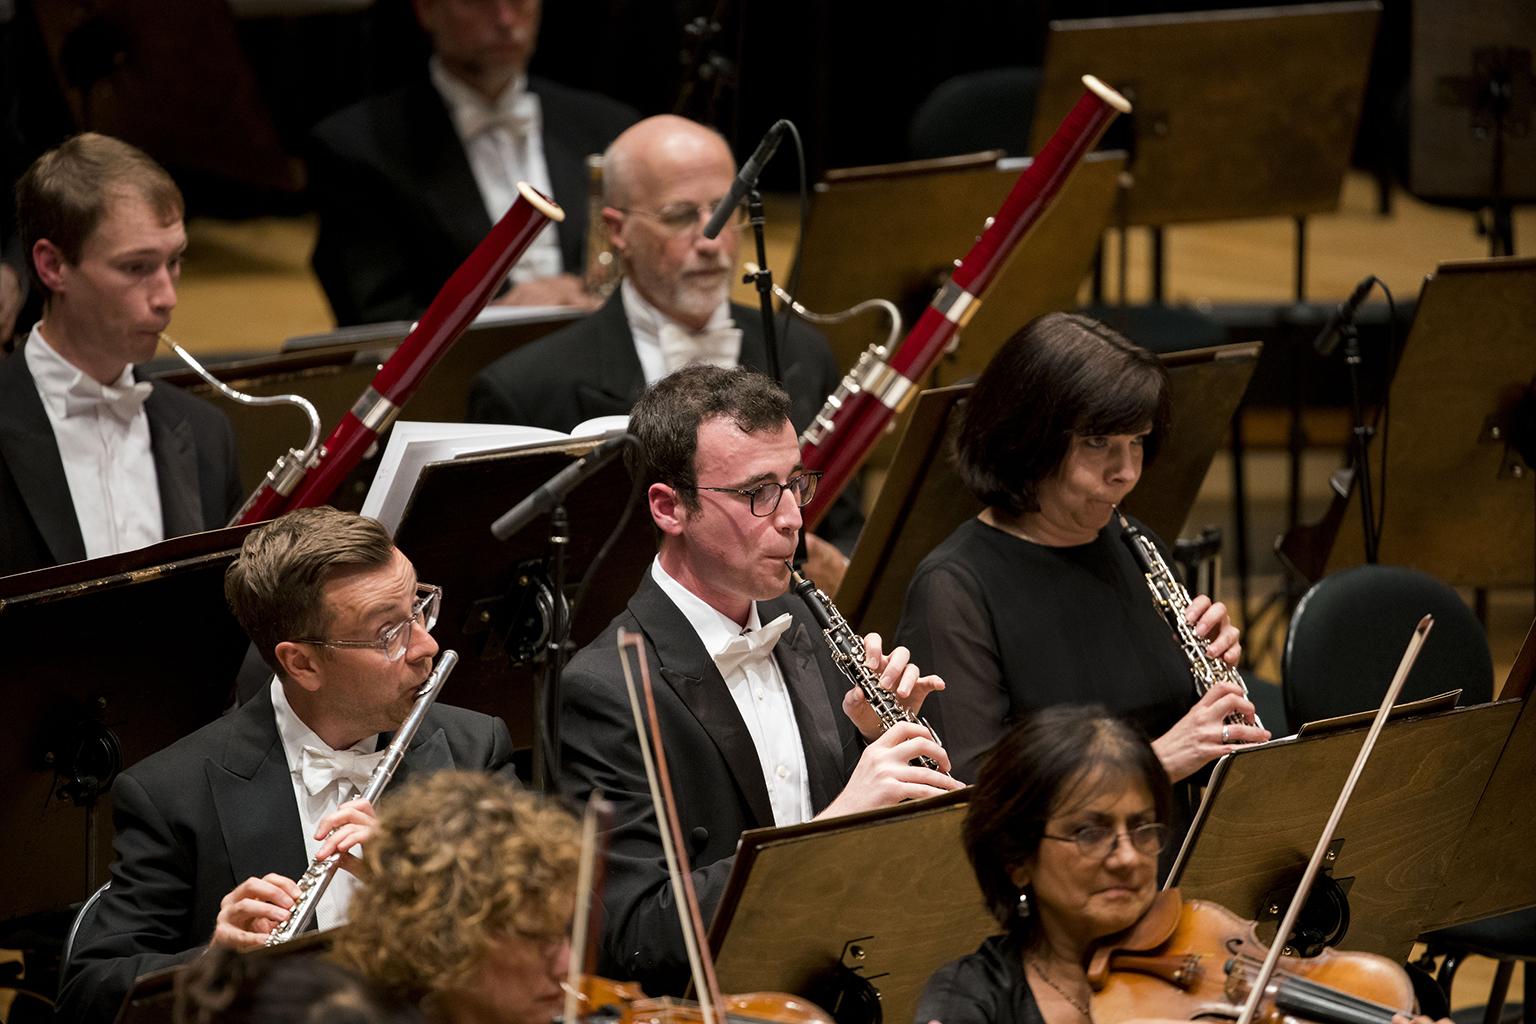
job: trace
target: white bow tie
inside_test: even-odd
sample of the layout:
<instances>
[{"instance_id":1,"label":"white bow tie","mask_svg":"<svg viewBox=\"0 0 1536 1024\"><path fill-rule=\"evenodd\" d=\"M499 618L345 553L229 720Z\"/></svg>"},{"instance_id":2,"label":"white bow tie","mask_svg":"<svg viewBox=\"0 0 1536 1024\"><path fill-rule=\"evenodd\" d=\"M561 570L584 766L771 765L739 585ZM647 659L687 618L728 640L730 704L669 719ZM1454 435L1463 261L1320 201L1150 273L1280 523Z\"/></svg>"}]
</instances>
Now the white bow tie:
<instances>
[{"instance_id":1,"label":"white bow tie","mask_svg":"<svg viewBox=\"0 0 1536 1024\"><path fill-rule=\"evenodd\" d=\"M372 773L384 756L384 750L368 753L351 749L339 751L324 751L307 745L302 748L299 769L304 786L311 796L318 796L339 780L349 782L360 793L364 790Z\"/></svg>"},{"instance_id":2,"label":"white bow tie","mask_svg":"<svg viewBox=\"0 0 1536 1024\"><path fill-rule=\"evenodd\" d=\"M153 389L149 382L139 382L123 387L109 384L105 386L89 376L82 374L71 383L65 394L65 418L86 414L98 409L104 409L125 423L131 422L138 413Z\"/></svg>"},{"instance_id":3,"label":"white bow tie","mask_svg":"<svg viewBox=\"0 0 1536 1024\"><path fill-rule=\"evenodd\" d=\"M741 329L729 324L707 327L699 332L690 332L672 323L659 324L658 339L667 374L693 362L701 362L729 369L738 366L742 334Z\"/></svg>"},{"instance_id":4,"label":"white bow tie","mask_svg":"<svg viewBox=\"0 0 1536 1024\"><path fill-rule=\"evenodd\" d=\"M463 109L460 114L463 136L466 140L473 139L486 132L501 128L514 138L525 137L539 130L540 120L537 105L525 92L508 106L487 107L482 105L469 106Z\"/></svg>"},{"instance_id":5,"label":"white bow tie","mask_svg":"<svg viewBox=\"0 0 1536 1024\"><path fill-rule=\"evenodd\" d=\"M727 676L747 663L769 655L776 643L792 623L792 616L786 612L775 619L762 625L756 630L733 637L720 652L713 655L714 660L723 677Z\"/></svg>"}]
</instances>

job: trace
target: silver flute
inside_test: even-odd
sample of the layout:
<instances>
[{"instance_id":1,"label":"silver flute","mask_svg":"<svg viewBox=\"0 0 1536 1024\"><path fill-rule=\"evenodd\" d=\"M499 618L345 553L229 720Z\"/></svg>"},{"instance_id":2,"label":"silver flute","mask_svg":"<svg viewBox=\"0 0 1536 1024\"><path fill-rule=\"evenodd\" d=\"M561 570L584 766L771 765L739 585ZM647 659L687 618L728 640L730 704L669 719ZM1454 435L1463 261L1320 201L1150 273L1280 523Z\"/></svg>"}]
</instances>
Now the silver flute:
<instances>
[{"instance_id":1,"label":"silver flute","mask_svg":"<svg viewBox=\"0 0 1536 1024\"><path fill-rule=\"evenodd\" d=\"M884 731L902 722L913 722L923 726L935 743L942 745L933 729L926 721L899 703L894 693L881 686L878 676L867 666L862 638L853 630L827 595L816 586L814 582L796 571L791 563L785 562L790 571L791 589L802 597L822 631L834 663L845 676L864 696L872 708ZM913 761L924 767L946 774L932 758L920 756Z\"/></svg>"},{"instance_id":2,"label":"silver flute","mask_svg":"<svg viewBox=\"0 0 1536 1024\"><path fill-rule=\"evenodd\" d=\"M1154 603L1175 635L1189 665L1197 693L1202 697L1214 686L1225 683L1238 687L1246 699L1249 691L1238 670L1220 658L1209 654L1205 639L1198 635L1185 616L1191 600L1186 589L1174 574L1152 541L1129 521L1117 506L1114 510L1122 529L1121 537L1142 569ZM1226 724L1249 724L1249 719L1240 713L1232 713L1225 718ZM1262 727L1256 711L1250 724Z\"/></svg>"},{"instance_id":3,"label":"silver flute","mask_svg":"<svg viewBox=\"0 0 1536 1024\"><path fill-rule=\"evenodd\" d=\"M387 747L383 757L370 775L361 797L371 803L377 800L393 776L406 750L459 658L456 651L441 652L435 667L418 691L413 707ZM339 866L342 851L338 850L326 858L314 860L297 883L300 894L287 919L279 924L268 936L266 945L270 947L286 942L302 932L313 917L319 900L332 880Z\"/></svg>"}]
</instances>

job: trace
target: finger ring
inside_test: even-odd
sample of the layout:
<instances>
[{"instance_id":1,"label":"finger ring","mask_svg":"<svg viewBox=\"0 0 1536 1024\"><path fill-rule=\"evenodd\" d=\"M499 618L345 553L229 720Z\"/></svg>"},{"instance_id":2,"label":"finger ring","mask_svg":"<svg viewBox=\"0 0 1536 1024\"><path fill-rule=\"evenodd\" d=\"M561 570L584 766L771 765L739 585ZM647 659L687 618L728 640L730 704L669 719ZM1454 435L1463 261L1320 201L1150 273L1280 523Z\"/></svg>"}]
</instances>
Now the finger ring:
<instances>
[{"instance_id":1,"label":"finger ring","mask_svg":"<svg viewBox=\"0 0 1536 1024\"><path fill-rule=\"evenodd\" d=\"M1221 732L1220 741L1222 745L1228 745L1230 741L1230 724L1224 724Z\"/></svg>"}]
</instances>

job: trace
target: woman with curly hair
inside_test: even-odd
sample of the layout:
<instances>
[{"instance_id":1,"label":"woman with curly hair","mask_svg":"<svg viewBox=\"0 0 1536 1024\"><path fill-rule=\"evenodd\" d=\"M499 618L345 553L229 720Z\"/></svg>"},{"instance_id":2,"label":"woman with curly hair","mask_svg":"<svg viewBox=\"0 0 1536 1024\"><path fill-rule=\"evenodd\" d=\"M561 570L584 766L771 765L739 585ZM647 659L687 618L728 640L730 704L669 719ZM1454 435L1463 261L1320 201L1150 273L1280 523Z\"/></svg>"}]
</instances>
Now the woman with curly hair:
<instances>
[{"instance_id":1,"label":"woman with curly hair","mask_svg":"<svg viewBox=\"0 0 1536 1024\"><path fill-rule=\"evenodd\" d=\"M419 1003L431 1019L449 1024L496 1021L502 1024L546 1024L560 1012L568 960L579 842L577 824L563 808L496 778L477 773L444 771L413 781L386 801L364 859L361 887L354 897L348 926L338 940L336 955L389 995Z\"/></svg>"}]
</instances>

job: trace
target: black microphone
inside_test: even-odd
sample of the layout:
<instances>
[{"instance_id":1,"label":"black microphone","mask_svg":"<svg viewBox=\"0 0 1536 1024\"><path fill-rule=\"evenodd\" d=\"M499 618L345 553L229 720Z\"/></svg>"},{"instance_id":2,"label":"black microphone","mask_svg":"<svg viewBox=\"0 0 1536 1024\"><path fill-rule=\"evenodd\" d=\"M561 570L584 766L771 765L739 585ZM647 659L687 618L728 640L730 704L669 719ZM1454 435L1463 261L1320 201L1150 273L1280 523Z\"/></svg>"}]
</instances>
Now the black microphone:
<instances>
[{"instance_id":1,"label":"black microphone","mask_svg":"<svg viewBox=\"0 0 1536 1024\"><path fill-rule=\"evenodd\" d=\"M780 119L771 126L752 155L741 168L726 195L720 202L703 230L704 239L713 239L717 237L748 191L755 187L764 166L775 152L785 131L790 125L789 121Z\"/></svg>"},{"instance_id":2,"label":"black microphone","mask_svg":"<svg viewBox=\"0 0 1536 1024\"><path fill-rule=\"evenodd\" d=\"M1326 358L1334 352L1342 337L1341 328L1353 322L1358 308L1372 289L1378 279L1373 275L1369 275L1360 281L1347 299L1333 313L1313 343L1317 354Z\"/></svg>"},{"instance_id":3,"label":"black microphone","mask_svg":"<svg viewBox=\"0 0 1536 1024\"><path fill-rule=\"evenodd\" d=\"M638 443L632 434L623 433L604 441L582 457L563 469L499 518L491 525L491 533L496 540L504 541L515 535L535 519L549 511L580 484L613 458L628 444Z\"/></svg>"}]
</instances>

